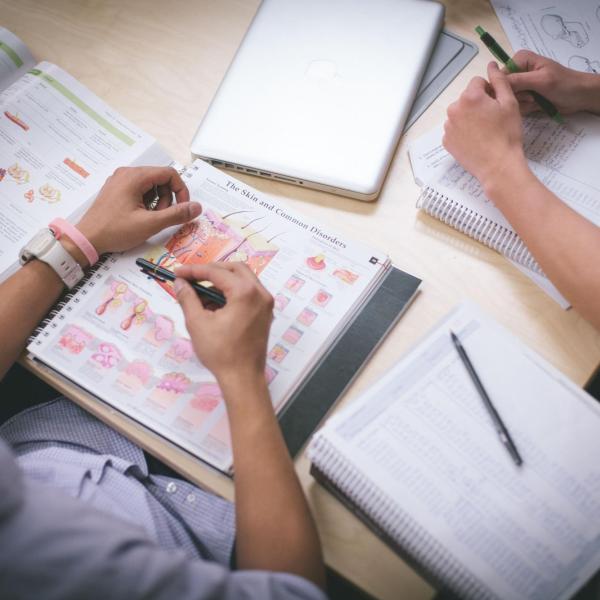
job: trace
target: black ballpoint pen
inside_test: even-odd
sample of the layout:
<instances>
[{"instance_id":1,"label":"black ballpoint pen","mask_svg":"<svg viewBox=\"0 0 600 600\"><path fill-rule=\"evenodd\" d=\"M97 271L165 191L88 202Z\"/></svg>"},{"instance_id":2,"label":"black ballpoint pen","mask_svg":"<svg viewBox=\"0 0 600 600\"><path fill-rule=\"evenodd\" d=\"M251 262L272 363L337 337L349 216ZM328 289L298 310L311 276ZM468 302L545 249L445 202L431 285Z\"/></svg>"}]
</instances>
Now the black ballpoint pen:
<instances>
[{"instance_id":1,"label":"black ballpoint pen","mask_svg":"<svg viewBox=\"0 0 600 600\"><path fill-rule=\"evenodd\" d=\"M175 274L171 271L142 258L137 258L136 263L142 270L145 274L160 281L174 281L176 278ZM220 306L226 305L226 300L223 294L215 289L196 282L190 282L195 291L201 298L214 303Z\"/></svg>"},{"instance_id":2,"label":"black ballpoint pen","mask_svg":"<svg viewBox=\"0 0 600 600\"><path fill-rule=\"evenodd\" d=\"M451 330L450 334L454 345L461 359L483 402L485 407L493 422L501 442L505 446L511 457L517 466L521 466L523 461L506 427L488 395L467 354L458 337Z\"/></svg>"}]
</instances>

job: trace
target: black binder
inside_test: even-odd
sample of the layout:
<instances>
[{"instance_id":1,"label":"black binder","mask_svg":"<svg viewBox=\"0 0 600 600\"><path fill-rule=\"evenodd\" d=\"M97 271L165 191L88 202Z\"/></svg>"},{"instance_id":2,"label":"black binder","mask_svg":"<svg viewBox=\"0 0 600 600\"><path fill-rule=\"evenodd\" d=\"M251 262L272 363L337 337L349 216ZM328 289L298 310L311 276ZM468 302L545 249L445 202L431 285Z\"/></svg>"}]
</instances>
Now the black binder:
<instances>
[{"instance_id":1,"label":"black binder","mask_svg":"<svg viewBox=\"0 0 600 600\"><path fill-rule=\"evenodd\" d=\"M404 312L417 293L421 280L397 268L392 268L366 304L322 360L319 366L295 393L278 417L287 446L292 456L297 454L324 417L341 396L382 341Z\"/></svg>"}]
</instances>

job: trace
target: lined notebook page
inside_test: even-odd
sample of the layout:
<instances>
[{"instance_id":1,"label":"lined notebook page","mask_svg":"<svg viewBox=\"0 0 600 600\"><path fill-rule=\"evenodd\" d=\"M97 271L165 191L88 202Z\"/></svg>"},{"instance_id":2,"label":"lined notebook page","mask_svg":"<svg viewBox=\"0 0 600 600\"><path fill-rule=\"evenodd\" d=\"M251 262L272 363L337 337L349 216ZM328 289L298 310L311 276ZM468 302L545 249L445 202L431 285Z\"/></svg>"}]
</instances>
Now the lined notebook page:
<instances>
[{"instance_id":1,"label":"lined notebook page","mask_svg":"<svg viewBox=\"0 0 600 600\"><path fill-rule=\"evenodd\" d=\"M359 489L346 489L366 514L377 515L379 493L393 499L399 515L409 515L411 552L422 562L431 554L427 568L443 580L453 580L455 590L465 597L482 597L481 586L487 588L486 598L542 599L569 598L600 566L600 405L538 356L509 335L470 303L459 308L373 388L344 412L332 418L312 442L309 452L312 462L344 491L344 477L335 470L346 459L361 476ZM501 442L449 338L450 328L457 333L523 457L524 467L516 467ZM407 541L399 528L399 543L406 546ZM440 545L446 558L439 558Z\"/></svg>"}]
</instances>

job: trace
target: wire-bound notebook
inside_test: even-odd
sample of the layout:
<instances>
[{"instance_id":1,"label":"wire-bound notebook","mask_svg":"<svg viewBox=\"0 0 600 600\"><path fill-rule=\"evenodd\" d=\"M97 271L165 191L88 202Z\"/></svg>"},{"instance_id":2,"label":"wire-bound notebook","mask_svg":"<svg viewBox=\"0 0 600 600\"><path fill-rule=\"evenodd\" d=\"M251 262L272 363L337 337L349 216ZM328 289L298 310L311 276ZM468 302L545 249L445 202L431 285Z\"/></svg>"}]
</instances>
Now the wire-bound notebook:
<instances>
[{"instance_id":1,"label":"wire-bound notebook","mask_svg":"<svg viewBox=\"0 0 600 600\"><path fill-rule=\"evenodd\" d=\"M370 390L334 417L313 437L308 450L314 476L435 585L465 599L526 599L552 600L569 598L600 568L600 466L597 460L600 450L600 405L535 353L516 340L474 306L467 303L454 311ZM451 342L449 331L456 331L523 458L524 465L517 468L499 440L489 416Z\"/></svg>"},{"instance_id":2,"label":"wire-bound notebook","mask_svg":"<svg viewBox=\"0 0 600 600\"><path fill-rule=\"evenodd\" d=\"M442 147L442 129L438 127L413 143L409 151L415 179L423 187L416 206L428 214L504 255L510 260L542 276L542 270L523 242L503 215L486 197L477 179L463 169ZM589 158L600 153L600 117L585 113L569 116L567 125L559 125L544 115L528 117L524 121L523 142L526 156L533 172L545 185L574 210L595 224L600 226L600 178L598 170ZM519 201L526 203L528 198L522 197Z\"/></svg>"}]
</instances>

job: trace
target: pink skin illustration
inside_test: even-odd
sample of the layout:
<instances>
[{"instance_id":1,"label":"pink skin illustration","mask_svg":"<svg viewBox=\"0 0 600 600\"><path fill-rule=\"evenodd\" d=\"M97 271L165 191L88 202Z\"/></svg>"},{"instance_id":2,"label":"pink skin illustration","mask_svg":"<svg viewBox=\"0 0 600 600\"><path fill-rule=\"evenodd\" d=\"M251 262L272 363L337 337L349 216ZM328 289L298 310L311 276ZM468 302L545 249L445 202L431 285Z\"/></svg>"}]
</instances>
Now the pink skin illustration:
<instances>
[{"instance_id":1,"label":"pink skin illustration","mask_svg":"<svg viewBox=\"0 0 600 600\"><path fill-rule=\"evenodd\" d=\"M306 326L310 326L314 321L317 317L317 313L308 308L306 308L298 315L297 320L301 323Z\"/></svg>"},{"instance_id":2,"label":"pink skin illustration","mask_svg":"<svg viewBox=\"0 0 600 600\"><path fill-rule=\"evenodd\" d=\"M103 315L106 311L108 307L113 308L118 308L122 303L124 294L128 291L128 285L122 282L114 281L111 284L111 288L108 297L95 309L96 315Z\"/></svg>"},{"instance_id":3,"label":"pink skin illustration","mask_svg":"<svg viewBox=\"0 0 600 600\"><path fill-rule=\"evenodd\" d=\"M347 269L335 269L333 272L333 276L339 279L345 283L352 285L359 277L359 274L354 273Z\"/></svg>"},{"instance_id":4,"label":"pink skin illustration","mask_svg":"<svg viewBox=\"0 0 600 600\"><path fill-rule=\"evenodd\" d=\"M187 405L179 416L179 418L184 426L197 429L219 405L223 401L221 391L217 383L201 383L194 396Z\"/></svg>"},{"instance_id":5,"label":"pink skin illustration","mask_svg":"<svg viewBox=\"0 0 600 600\"><path fill-rule=\"evenodd\" d=\"M121 329L127 331L135 321L135 325L142 325L146 320L149 315L148 302L140 299L134 303L133 309L130 315L123 320L120 325Z\"/></svg>"},{"instance_id":6,"label":"pink skin illustration","mask_svg":"<svg viewBox=\"0 0 600 600\"><path fill-rule=\"evenodd\" d=\"M322 270L326 268L325 258L323 254L320 254L313 257L307 257L306 262L307 266L314 270Z\"/></svg>"},{"instance_id":7,"label":"pink skin illustration","mask_svg":"<svg viewBox=\"0 0 600 600\"><path fill-rule=\"evenodd\" d=\"M300 340L303 334L303 331L291 325L283 334L282 339L287 342L294 345Z\"/></svg>"},{"instance_id":8,"label":"pink skin illustration","mask_svg":"<svg viewBox=\"0 0 600 600\"><path fill-rule=\"evenodd\" d=\"M190 379L186 377L183 373L172 372L162 376L160 381L149 396L149 400L164 410L168 409L189 387L191 383Z\"/></svg>"},{"instance_id":9,"label":"pink skin illustration","mask_svg":"<svg viewBox=\"0 0 600 600\"><path fill-rule=\"evenodd\" d=\"M275 298L274 299L274 307L276 311L282 312L289 303L291 299L287 297L282 294L276 294Z\"/></svg>"},{"instance_id":10,"label":"pink skin illustration","mask_svg":"<svg viewBox=\"0 0 600 600\"><path fill-rule=\"evenodd\" d=\"M270 366L268 364L265 369L265 376L267 383L268 384L269 384L274 380L278 373L278 371Z\"/></svg>"},{"instance_id":11,"label":"pink skin illustration","mask_svg":"<svg viewBox=\"0 0 600 600\"><path fill-rule=\"evenodd\" d=\"M271 350L268 355L269 358L277 363L281 363L288 354L289 350L277 343Z\"/></svg>"},{"instance_id":12,"label":"pink skin illustration","mask_svg":"<svg viewBox=\"0 0 600 600\"><path fill-rule=\"evenodd\" d=\"M183 363L191 359L194 355L193 348L191 340L184 338L176 338L165 355L178 363Z\"/></svg>"},{"instance_id":13,"label":"pink skin illustration","mask_svg":"<svg viewBox=\"0 0 600 600\"><path fill-rule=\"evenodd\" d=\"M294 293L297 293L304 286L305 280L301 278L296 276L292 276L285 284L285 288Z\"/></svg>"},{"instance_id":14,"label":"pink skin illustration","mask_svg":"<svg viewBox=\"0 0 600 600\"><path fill-rule=\"evenodd\" d=\"M93 336L77 326L71 325L62 334L58 343L61 348L63 348L72 354L79 354L84 350L87 345L93 338Z\"/></svg>"},{"instance_id":15,"label":"pink skin illustration","mask_svg":"<svg viewBox=\"0 0 600 600\"><path fill-rule=\"evenodd\" d=\"M122 372L119 376L117 381L122 388L132 393L136 393L148 384L152 376L153 372L151 365L141 360L133 360Z\"/></svg>"},{"instance_id":16,"label":"pink skin illustration","mask_svg":"<svg viewBox=\"0 0 600 600\"><path fill-rule=\"evenodd\" d=\"M95 365L105 369L111 369L117 365L123 357L117 347L107 342L101 342L97 351L91 356L91 360L97 364Z\"/></svg>"},{"instance_id":17,"label":"pink skin illustration","mask_svg":"<svg viewBox=\"0 0 600 600\"><path fill-rule=\"evenodd\" d=\"M313 304L320 307L324 307L328 304L332 297L333 296L324 290L320 289L315 295L312 300Z\"/></svg>"},{"instance_id":18,"label":"pink skin illustration","mask_svg":"<svg viewBox=\"0 0 600 600\"><path fill-rule=\"evenodd\" d=\"M154 345L159 345L173 336L175 329L174 322L169 318L158 314L155 319L153 328L146 334L145 339Z\"/></svg>"}]
</instances>

